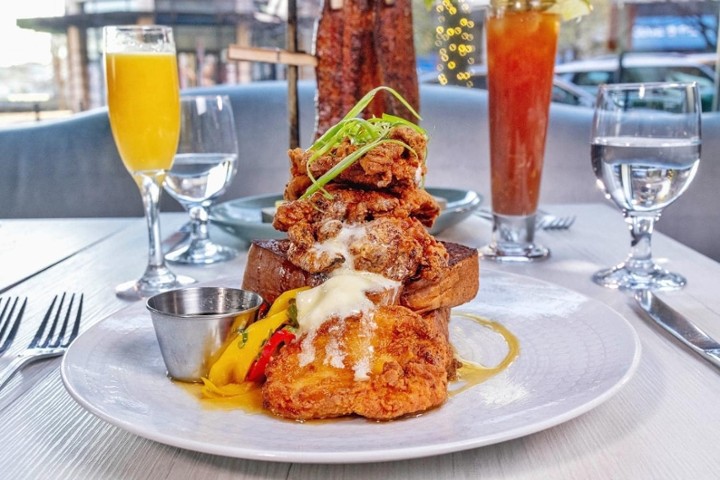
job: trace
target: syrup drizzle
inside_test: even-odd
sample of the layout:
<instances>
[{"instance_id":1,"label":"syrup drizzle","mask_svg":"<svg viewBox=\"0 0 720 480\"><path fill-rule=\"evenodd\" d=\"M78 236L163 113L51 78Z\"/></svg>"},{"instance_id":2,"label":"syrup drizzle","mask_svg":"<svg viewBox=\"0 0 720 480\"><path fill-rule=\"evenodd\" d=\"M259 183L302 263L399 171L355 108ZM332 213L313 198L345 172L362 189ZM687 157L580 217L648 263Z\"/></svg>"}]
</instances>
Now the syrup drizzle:
<instances>
[{"instance_id":1,"label":"syrup drizzle","mask_svg":"<svg viewBox=\"0 0 720 480\"><path fill-rule=\"evenodd\" d=\"M513 362L520 352L519 342L516 336L501 324L471 313L460 312L452 314L469 319L482 326L492 330L502 336L508 347L508 352L501 362L494 366L490 367L468 360L460 358L461 366L458 370L457 374L458 378L456 382L462 384L449 392L449 396L455 396L485 381L503 371Z\"/></svg>"}]
</instances>

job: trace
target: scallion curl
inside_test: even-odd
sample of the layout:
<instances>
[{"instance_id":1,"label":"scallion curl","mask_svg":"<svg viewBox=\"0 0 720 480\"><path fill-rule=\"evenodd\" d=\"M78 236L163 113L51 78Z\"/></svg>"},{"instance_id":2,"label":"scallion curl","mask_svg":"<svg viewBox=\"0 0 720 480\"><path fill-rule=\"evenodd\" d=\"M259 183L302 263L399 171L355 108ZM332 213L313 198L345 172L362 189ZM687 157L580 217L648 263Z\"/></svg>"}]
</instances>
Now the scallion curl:
<instances>
[{"instance_id":1,"label":"scallion curl","mask_svg":"<svg viewBox=\"0 0 720 480\"><path fill-rule=\"evenodd\" d=\"M307 162L307 174L312 183L299 199L305 199L321 190L326 198L332 198L331 194L324 189L326 185L368 152L382 143L393 143L400 144L418 158L418 153L406 144L398 140L386 138L393 127L400 126L407 126L422 135L426 135L426 131L419 126L403 118L388 114L384 114L379 118L363 119L357 117L370 103L378 92L386 91L394 96L420 121L421 117L399 93L390 87L380 86L370 91L335 125L326 131L307 151L313 152ZM349 138L351 144L360 147L347 156L317 179L313 175L311 171L311 165L319 158L327 153L342 142L344 138Z\"/></svg>"}]
</instances>

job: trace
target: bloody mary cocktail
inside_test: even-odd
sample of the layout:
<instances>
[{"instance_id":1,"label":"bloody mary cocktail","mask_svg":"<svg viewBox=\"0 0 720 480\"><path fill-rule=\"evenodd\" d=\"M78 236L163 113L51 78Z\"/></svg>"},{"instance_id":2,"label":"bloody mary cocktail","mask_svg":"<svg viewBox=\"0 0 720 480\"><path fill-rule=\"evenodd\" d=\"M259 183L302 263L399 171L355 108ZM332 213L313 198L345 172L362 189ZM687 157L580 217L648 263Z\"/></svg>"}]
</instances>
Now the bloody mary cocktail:
<instances>
[{"instance_id":1,"label":"bloody mary cocktail","mask_svg":"<svg viewBox=\"0 0 720 480\"><path fill-rule=\"evenodd\" d=\"M550 102L557 41L560 25L559 15L530 10L514 11L493 11L486 23L488 75L492 206L494 214L513 216L533 215L537 210Z\"/></svg>"}]
</instances>

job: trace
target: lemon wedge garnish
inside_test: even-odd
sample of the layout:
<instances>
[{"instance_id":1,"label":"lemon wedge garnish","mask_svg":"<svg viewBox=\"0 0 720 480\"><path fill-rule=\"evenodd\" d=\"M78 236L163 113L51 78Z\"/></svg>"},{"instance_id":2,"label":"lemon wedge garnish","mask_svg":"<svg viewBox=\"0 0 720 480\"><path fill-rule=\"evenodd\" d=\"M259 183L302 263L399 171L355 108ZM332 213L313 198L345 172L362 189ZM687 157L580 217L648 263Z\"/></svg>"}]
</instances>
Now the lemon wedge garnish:
<instances>
[{"instance_id":1,"label":"lemon wedge garnish","mask_svg":"<svg viewBox=\"0 0 720 480\"><path fill-rule=\"evenodd\" d=\"M556 0L553 6L545 11L559 15L564 22L591 13L592 7L589 0Z\"/></svg>"}]
</instances>

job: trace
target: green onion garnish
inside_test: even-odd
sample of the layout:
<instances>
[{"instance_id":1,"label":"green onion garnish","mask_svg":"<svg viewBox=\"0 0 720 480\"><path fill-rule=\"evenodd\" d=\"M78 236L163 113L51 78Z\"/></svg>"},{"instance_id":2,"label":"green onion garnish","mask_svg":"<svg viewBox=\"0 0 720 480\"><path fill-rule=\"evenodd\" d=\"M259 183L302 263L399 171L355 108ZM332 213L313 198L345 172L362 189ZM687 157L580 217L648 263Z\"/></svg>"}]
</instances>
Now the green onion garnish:
<instances>
[{"instance_id":1,"label":"green onion garnish","mask_svg":"<svg viewBox=\"0 0 720 480\"><path fill-rule=\"evenodd\" d=\"M335 125L326 131L307 151L313 152L307 163L307 174L313 184L304 193L299 199L304 199L321 190L326 198L333 198L323 187L330 182L360 158L375 147L383 143L397 143L408 149L417 157L418 153L402 141L386 138L392 128L399 126L406 126L411 128L422 135L426 135L426 131L414 123L396 116L385 114L380 118L363 119L357 117L369 104L378 92L382 90L389 92L399 100L417 119L421 120L420 116L404 98L396 91L390 87L380 86L370 91ZM310 166L319 158L341 143L344 138L349 138L352 144L358 146L357 150L347 156L317 179L312 175Z\"/></svg>"}]
</instances>

